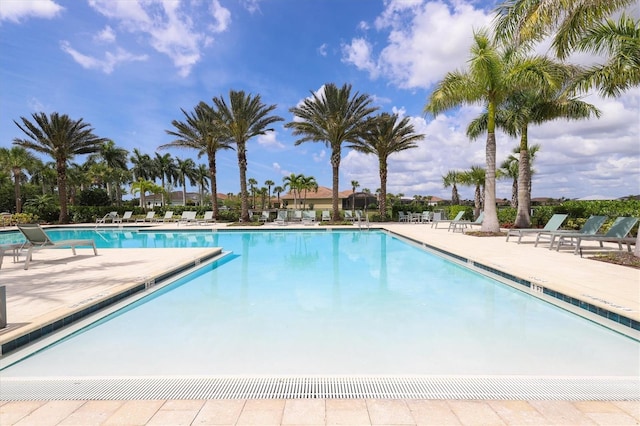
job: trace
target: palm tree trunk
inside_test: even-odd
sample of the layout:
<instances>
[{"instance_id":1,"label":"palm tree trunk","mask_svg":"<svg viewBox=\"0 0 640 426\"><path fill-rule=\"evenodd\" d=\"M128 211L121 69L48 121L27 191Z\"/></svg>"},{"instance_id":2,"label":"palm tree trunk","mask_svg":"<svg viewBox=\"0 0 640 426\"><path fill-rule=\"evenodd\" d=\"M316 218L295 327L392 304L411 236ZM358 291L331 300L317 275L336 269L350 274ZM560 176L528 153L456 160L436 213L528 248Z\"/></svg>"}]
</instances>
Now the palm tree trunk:
<instances>
[{"instance_id":1,"label":"palm tree trunk","mask_svg":"<svg viewBox=\"0 0 640 426\"><path fill-rule=\"evenodd\" d=\"M247 163L245 149L243 145L237 141L238 157L240 176L241 205L241 215L240 220L243 222L249 222L248 203L248 198L246 177L246 173Z\"/></svg>"},{"instance_id":2,"label":"palm tree trunk","mask_svg":"<svg viewBox=\"0 0 640 426\"><path fill-rule=\"evenodd\" d=\"M530 190L529 185L531 179L530 170L530 162L528 146L528 140L527 129L526 127L522 129L521 136L519 160L519 168L518 172L519 176L518 183L518 205L516 221L514 225L518 228L528 228L531 226L530 211Z\"/></svg>"},{"instance_id":3,"label":"palm tree trunk","mask_svg":"<svg viewBox=\"0 0 640 426\"><path fill-rule=\"evenodd\" d=\"M516 208L518 205L518 195L519 191L518 188L519 182L518 184L518 179L513 179L512 186L512 193L511 200L510 204L512 208Z\"/></svg>"},{"instance_id":4,"label":"palm tree trunk","mask_svg":"<svg viewBox=\"0 0 640 426\"><path fill-rule=\"evenodd\" d=\"M339 149L333 149L331 158L332 170L332 204L333 214L332 220L337 223L340 219L338 207L339 180L339 174L340 156L341 154Z\"/></svg>"},{"instance_id":5,"label":"palm tree trunk","mask_svg":"<svg viewBox=\"0 0 640 426\"><path fill-rule=\"evenodd\" d=\"M454 205L459 205L460 203L459 195L456 184L454 183L453 182L452 189L452 201Z\"/></svg>"},{"instance_id":6,"label":"palm tree trunk","mask_svg":"<svg viewBox=\"0 0 640 426\"><path fill-rule=\"evenodd\" d=\"M494 131L489 131L487 135L486 152L486 170L484 206L484 211L485 213L482 225L482 232L499 232L500 230L497 214L496 201L496 141ZM490 109L492 104L489 105Z\"/></svg>"},{"instance_id":7,"label":"palm tree trunk","mask_svg":"<svg viewBox=\"0 0 640 426\"><path fill-rule=\"evenodd\" d=\"M19 169L16 170L14 167L13 171L14 183L14 191L15 199L16 213L21 213L22 201L21 203L20 184L20 178L21 170Z\"/></svg>"},{"instance_id":8,"label":"palm tree trunk","mask_svg":"<svg viewBox=\"0 0 640 426\"><path fill-rule=\"evenodd\" d=\"M386 195L387 191L386 190L388 173L386 161L380 161L379 164L380 183L379 208L380 219L385 221L386 213Z\"/></svg>"},{"instance_id":9,"label":"palm tree trunk","mask_svg":"<svg viewBox=\"0 0 640 426\"><path fill-rule=\"evenodd\" d=\"M211 183L211 198L213 214L214 219L217 220L218 218L218 212L217 193L216 170L216 162L215 155L209 155L208 161L209 171Z\"/></svg>"},{"instance_id":10,"label":"palm tree trunk","mask_svg":"<svg viewBox=\"0 0 640 426\"><path fill-rule=\"evenodd\" d=\"M60 206L59 223L64 224L70 223L69 222L67 203L66 171L66 159L57 159L57 172L58 176L57 181Z\"/></svg>"},{"instance_id":11,"label":"palm tree trunk","mask_svg":"<svg viewBox=\"0 0 640 426\"><path fill-rule=\"evenodd\" d=\"M186 177L183 176L183 182L182 180L183 188L182 192L183 198L183 206L187 207L185 206L187 205L186 188Z\"/></svg>"}]
</instances>

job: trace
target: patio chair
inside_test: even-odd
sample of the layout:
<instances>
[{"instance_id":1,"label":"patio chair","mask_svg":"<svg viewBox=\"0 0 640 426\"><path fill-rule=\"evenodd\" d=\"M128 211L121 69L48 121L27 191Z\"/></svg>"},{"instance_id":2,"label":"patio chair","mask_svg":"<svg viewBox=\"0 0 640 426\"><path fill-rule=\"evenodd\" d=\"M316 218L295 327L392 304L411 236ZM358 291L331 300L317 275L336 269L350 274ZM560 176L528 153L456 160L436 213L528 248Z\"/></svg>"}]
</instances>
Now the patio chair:
<instances>
[{"instance_id":1,"label":"patio chair","mask_svg":"<svg viewBox=\"0 0 640 426\"><path fill-rule=\"evenodd\" d=\"M269 212L267 211L262 211L262 213L260 217L259 216L259 221L265 223L269 221Z\"/></svg>"},{"instance_id":2,"label":"patio chair","mask_svg":"<svg viewBox=\"0 0 640 426\"><path fill-rule=\"evenodd\" d=\"M183 211L178 221L178 226L182 223L186 224L195 223L196 221L196 216L197 212L195 211Z\"/></svg>"},{"instance_id":3,"label":"patio chair","mask_svg":"<svg viewBox=\"0 0 640 426\"><path fill-rule=\"evenodd\" d=\"M605 222L607 218L606 216L590 216L579 231L571 230L560 230L539 232L536 238L535 246L536 248L541 239L549 239L550 243L549 247L550 251L553 247L556 239L563 235L595 235Z\"/></svg>"},{"instance_id":4,"label":"patio chair","mask_svg":"<svg viewBox=\"0 0 640 426\"><path fill-rule=\"evenodd\" d=\"M314 224L316 220L316 214L315 210L312 210L308 211L303 211L302 216L302 223L306 226L310 226Z\"/></svg>"},{"instance_id":5,"label":"patio chair","mask_svg":"<svg viewBox=\"0 0 640 426\"><path fill-rule=\"evenodd\" d=\"M398 214L399 215L398 222L409 222L411 216L402 211L399 211Z\"/></svg>"},{"instance_id":6,"label":"patio chair","mask_svg":"<svg viewBox=\"0 0 640 426\"><path fill-rule=\"evenodd\" d=\"M355 219L351 210L345 210L344 213L344 217L345 221L349 221L353 222Z\"/></svg>"},{"instance_id":7,"label":"patio chair","mask_svg":"<svg viewBox=\"0 0 640 426\"><path fill-rule=\"evenodd\" d=\"M117 211L112 211L107 214L103 217L99 219L96 220L96 224L105 223L110 220L113 224L114 223L118 220L118 215Z\"/></svg>"},{"instance_id":8,"label":"patio chair","mask_svg":"<svg viewBox=\"0 0 640 426\"><path fill-rule=\"evenodd\" d=\"M429 211L423 211L420 217L420 223L426 223L431 221L433 217L433 213Z\"/></svg>"},{"instance_id":9,"label":"patio chair","mask_svg":"<svg viewBox=\"0 0 640 426\"><path fill-rule=\"evenodd\" d=\"M215 223L216 221L213 217L213 211L205 211L203 218L197 220L197 223L200 224Z\"/></svg>"},{"instance_id":10,"label":"patio chair","mask_svg":"<svg viewBox=\"0 0 640 426\"><path fill-rule=\"evenodd\" d=\"M437 229L439 224L442 223L450 223L456 221L460 221L465 212L464 210L460 210L457 214L452 220L446 219L433 219L431 227L433 228L435 224L435 228Z\"/></svg>"},{"instance_id":11,"label":"patio chair","mask_svg":"<svg viewBox=\"0 0 640 426\"><path fill-rule=\"evenodd\" d=\"M174 222L173 215L173 211L166 211L164 217L160 219L156 220L158 221L165 222Z\"/></svg>"},{"instance_id":12,"label":"patio chair","mask_svg":"<svg viewBox=\"0 0 640 426\"><path fill-rule=\"evenodd\" d=\"M556 231L562 224L568 215L566 214L554 214L549 220L543 228L514 228L510 229L507 233L506 241L508 242L511 236L518 236L518 244L520 244L522 237L527 235L538 234L541 232L547 232Z\"/></svg>"},{"instance_id":13,"label":"patio chair","mask_svg":"<svg viewBox=\"0 0 640 426\"><path fill-rule=\"evenodd\" d=\"M274 220L274 224L280 225L283 226L287 224L287 210L278 210L276 219Z\"/></svg>"},{"instance_id":14,"label":"patio chair","mask_svg":"<svg viewBox=\"0 0 640 426\"><path fill-rule=\"evenodd\" d=\"M132 218L133 211L125 211L122 217L121 218L117 218L116 217L115 222L121 222L119 223L125 222L123 221L129 222L133 219Z\"/></svg>"},{"instance_id":15,"label":"patio chair","mask_svg":"<svg viewBox=\"0 0 640 426\"><path fill-rule=\"evenodd\" d=\"M327 210L323 210L321 216L321 221L323 222L327 221L331 221L331 216L329 211Z\"/></svg>"},{"instance_id":16,"label":"patio chair","mask_svg":"<svg viewBox=\"0 0 640 426\"><path fill-rule=\"evenodd\" d=\"M638 218L630 217L618 217L607 232L602 235L572 235L568 234L560 235L557 243L556 252L563 244L566 239L570 239L573 244L575 241L575 247L574 254L580 253L582 249L581 245L583 241L595 241L599 242L599 247L603 249L603 242L617 243L619 250L622 250L622 245L624 242L627 246L628 251L631 251L630 242L627 236L631 230L636 224L638 222Z\"/></svg>"},{"instance_id":17,"label":"patio chair","mask_svg":"<svg viewBox=\"0 0 640 426\"><path fill-rule=\"evenodd\" d=\"M136 219L136 222L145 222L149 221L150 222L154 221L155 213L155 211L149 211L145 217Z\"/></svg>"},{"instance_id":18,"label":"patio chair","mask_svg":"<svg viewBox=\"0 0 640 426\"><path fill-rule=\"evenodd\" d=\"M469 226L481 226L483 222L484 216L484 212L480 212L479 216L473 221L465 220L457 220L459 221L454 220L450 222L448 230L452 230L454 233L459 228L461 232L465 228Z\"/></svg>"},{"instance_id":19,"label":"patio chair","mask_svg":"<svg viewBox=\"0 0 640 426\"><path fill-rule=\"evenodd\" d=\"M89 246L93 248L94 253L97 257L97 251L94 239L63 240L59 241L52 241L42 228L37 224L22 224L17 227L27 240L23 247L28 250L26 256L24 269L27 270L32 259L32 251L44 249L64 247L70 247L74 256L76 255L76 246Z\"/></svg>"},{"instance_id":20,"label":"patio chair","mask_svg":"<svg viewBox=\"0 0 640 426\"><path fill-rule=\"evenodd\" d=\"M302 211L300 210L294 210L293 215L292 221L299 222L303 221L302 220Z\"/></svg>"}]
</instances>

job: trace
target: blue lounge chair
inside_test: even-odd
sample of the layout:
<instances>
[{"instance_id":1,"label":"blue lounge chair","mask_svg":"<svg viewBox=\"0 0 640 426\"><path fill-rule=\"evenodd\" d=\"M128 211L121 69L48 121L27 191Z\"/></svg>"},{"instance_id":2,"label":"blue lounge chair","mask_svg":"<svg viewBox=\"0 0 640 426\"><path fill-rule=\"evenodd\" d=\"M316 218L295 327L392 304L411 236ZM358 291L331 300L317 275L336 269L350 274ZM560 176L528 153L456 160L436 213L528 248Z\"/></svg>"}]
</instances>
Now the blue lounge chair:
<instances>
[{"instance_id":1,"label":"blue lounge chair","mask_svg":"<svg viewBox=\"0 0 640 426\"><path fill-rule=\"evenodd\" d=\"M548 238L550 242L549 250L553 248L556 239L563 235L570 236L595 235L605 222L607 218L606 216L590 216L579 231L566 230L548 231L538 233L535 245L536 248L541 238Z\"/></svg>"},{"instance_id":2,"label":"blue lounge chair","mask_svg":"<svg viewBox=\"0 0 640 426\"><path fill-rule=\"evenodd\" d=\"M510 236L518 236L518 244L520 244L523 236L535 234L537 235L542 232L548 232L557 231L567 217L567 214L554 214L542 229L538 228L513 228L508 231L506 240L508 243Z\"/></svg>"},{"instance_id":3,"label":"blue lounge chair","mask_svg":"<svg viewBox=\"0 0 640 426\"><path fill-rule=\"evenodd\" d=\"M603 248L603 242L617 243L619 250L622 250L622 245L623 243L627 244L627 248L630 252L630 242L627 238L628 234L638 221L638 218L630 217L618 217L608 231L602 235L561 235L558 241L556 251L565 243L565 240L570 240L570 243L575 245L574 255L580 253L583 248L581 245L583 241L595 241L599 242L599 247Z\"/></svg>"}]
</instances>

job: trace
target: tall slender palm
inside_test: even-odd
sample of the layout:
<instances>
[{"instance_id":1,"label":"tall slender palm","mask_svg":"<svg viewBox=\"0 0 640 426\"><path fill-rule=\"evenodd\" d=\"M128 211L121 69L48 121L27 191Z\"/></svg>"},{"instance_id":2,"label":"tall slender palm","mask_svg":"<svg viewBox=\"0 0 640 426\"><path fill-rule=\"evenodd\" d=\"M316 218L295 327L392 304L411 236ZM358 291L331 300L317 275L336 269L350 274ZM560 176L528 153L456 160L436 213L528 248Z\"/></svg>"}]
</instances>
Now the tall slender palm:
<instances>
[{"instance_id":1,"label":"tall slender palm","mask_svg":"<svg viewBox=\"0 0 640 426\"><path fill-rule=\"evenodd\" d=\"M320 93L311 92L312 96L306 99L299 105L290 109L295 117L294 121L287 123L285 127L293 129L293 136L303 136L295 142L295 146L305 142L323 142L331 151L332 181L332 221L339 221L338 195L339 191L339 168L341 160L341 151L342 143L356 143L364 137L366 119L378 108L371 106L372 98L368 95L356 92L351 96L351 85L345 84L339 89L335 84L331 83L324 86Z\"/></svg>"},{"instance_id":2,"label":"tall slender palm","mask_svg":"<svg viewBox=\"0 0 640 426\"><path fill-rule=\"evenodd\" d=\"M126 149L117 147L114 141L108 140L103 143L99 151L89 156L89 161L100 162L104 163L108 168L105 174L108 178L105 181L107 192L111 200L112 197L112 185L117 183L113 179L117 174L112 172L114 169L127 170L127 158L128 152Z\"/></svg>"},{"instance_id":3,"label":"tall slender palm","mask_svg":"<svg viewBox=\"0 0 640 426\"><path fill-rule=\"evenodd\" d=\"M516 227L526 228L530 227L530 185L531 181L530 152L528 144L529 126L561 118L572 120L586 119L592 116L600 117L600 111L592 105L574 97L568 96L564 89L571 84L573 78L577 73L576 69L541 57L536 64L537 69L541 70L539 84L534 88L523 87L511 92L503 104L498 108L495 118L495 125L514 137L520 137L518 169L518 210L515 223ZM487 129L488 117L486 111L468 125L467 135L473 139L477 138Z\"/></svg>"},{"instance_id":4,"label":"tall slender palm","mask_svg":"<svg viewBox=\"0 0 640 426\"><path fill-rule=\"evenodd\" d=\"M142 178L146 180L152 179L154 174L153 170L152 161L151 157L147 154L140 153L142 152L136 148L133 149L133 154L130 158L130 160L133 165L131 170L133 174L133 180L136 181Z\"/></svg>"},{"instance_id":5,"label":"tall slender palm","mask_svg":"<svg viewBox=\"0 0 640 426\"><path fill-rule=\"evenodd\" d=\"M303 176L305 175L292 173L290 175L283 178L283 190L288 188L293 195L294 199L294 208L297 208L297 200L300 194Z\"/></svg>"},{"instance_id":6,"label":"tall slender palm","mask_svg":"<svg viewBox=\"0 0 640 426\"><path fill-rule=\"evenodd\" d=\"M195 180L197 184L199 192L199 198L201 207L204 205L205 193L206 189L208 189L210 176L209 172L209 168L205 164L200 164L195 170ZM217 200L217 197L212 193L212 200ZM215 204L217 208L217 202L212 203Z\"/></svg>"},{"instance_id":7,"label":"tall slender palm","mask_svg":"<svg viewBox=\"0 0 640 426\"><path fill-rule=\"evenodd\" d=\"M241 221L249 222L247 183L246 178L247 162L247 142L253 137L265 134L273 129L268 127L274 123L285 119L271 114L277 105L266 105L262 103L260 95L253 96L242 91L229 90L229 103L222 97L214 97L213 101L220 118L222 128L227 139L235 143L237 153L240 176L241 208Z\"/></svg>"},{"instance_id":8,"label":"tall slender palm","mask_svg":"<svg viewBox=\"0 0 640 426\"><path fill-rule=\"evenodd\" d=\"M218 217L217 186L217 163L216 158L218 151L232 149L231 141L225 138L221 122L214 109L204 102L200 102L191 113L181 110L187 121L172 120L172 124L175 130L166 130L166 133L177 138L173 141L167 144L161 145L160 149L172 147L181 148L194 149L198 151L198 159L205 154L207 157L208 163L209 177L211 184L211 200L214 219Z\"/></svg>"},{"instance_id":9,"label":"tall slender palm","mask_svg":"<svg viewBox=\"0 0 640 426\"><path fill-rule=\"evenodd\" d=\"M518 186L519 166L519 162L518 158L512 155L510 155L502 162L498 171L499 177L511 179L512 181L512 194L510 204L512 208L516 208L518 205Z\"/></svg>"},{"instance_id":10,"label":"tall slender palm","mask_svg":"<svg viewBox=\"0 0 640 426\"><path fill-rule=\"evenodd\" d=\"M352 211L355 210L355 196L356 190L360 185L358 181L354 180L351 181L352 193Z\"/></svg>"},{"instance_id":11,"label":"tall slender palm","mask_svg":"<svg viewBox=\"0 0 640 426\"><path fill-rule=\"evenodd\" d=\"M55 170L55 163L49 162L47 163L37 160L33 167L31 175L30 183L41 186L42 195L49 194L53 194L56 183L57 177Z\"/></svg>"},{"instance_id":12,"label":"tall slender palm","mask_svg":"<svg viewBox=\"0 0 640 426\"><path fill-rule=\"evenodd\" d=\"M176 157L176 167L178 176L177 181L178 184L182 185L183 205L186 206L187 204L186 187L187 181L192 185L196 185L196 167L195 163L192 159L188 158L184 160Z\"/></svg>"},{"instance_id":13,"label":"tall slender palm","mask_svg":"<svg viewBox=\"0 0 640 426\"><path fill-rule=\"evenodd\" d=\"M177 178L177 169L175 161L169 153L162 155L156 152L155 156L152 161L155 172L155 177L160 178L162 187L164 190L161 196L162 201L162 205L165 205L165 193L171 194L170 188L168 186L173 184Z\"/></svg>"},{"instance_id":14,"label":"tall slender palm","mask_svg":"<svg viewBox=\"0 0 640 426\"><path fill-rule=\"evenodd\" d=\"M251 193L252 197L252 203L251 208L255 210L256 202L256 186L259 182L254 178L249 178L247 182L249 186L249 192Z\"/></svg>"},{"instance_id":15,"label":"tall slender palm","mask_svg":"<svg viewBox=\"0 0 640 426\"><path fill-rule=\"evenodd\" d=\"M140 198L142 207L146 210L146 202L145 198L148 191L154 194L163 193L166 191L161 187L154 182L140 178L135 182L133 182L131 186L132 190L132 194L140 193Z\"/></svg>"},{"instance_id":16,"label":"tall slender palm","mask_svg":"<svg viewBox=\"0 0 640 426\"><path fill-rule=\"evenodd\" d=\"M474 195L474 217L478 217L481 210L485 209L485 218L486 216L486 199L484 199L482 195L484 191L483 190L486 184L486 170L480 166L474 165L471 169L462 173L461 180L462 185L475 186Z\"/></svg>"},{"instance_id":17,"label":"tall slender palm","mask_svg":"<svg viewBox=\"0 0 640 426\"><path fill-rule=\"evenodd\" d=\"M33 151L46 154L55 160L56 164L58 192L60 200L60 208L59 223L69 223L66 174L67 163L77 155L90 154L98 151L103 143L108 140L94 135L89 123L85 123L82 118L75 121L65 114L61 115L56 112L48 116L44 113L32 113L33 122L21 116L22 123L13 122L27 135L27 139L15 138L12 143Z\"/></svg>"},{"instance_id":18,"label":"tall slender palm","mask_svg":"<svg viewBox=\"0 0 640 426\"><path fill-rule=\"evenodd\" d=\"M285 189L281 186L275 186L273 189L273 193L277 195L277 202L278 206L281 206L280 199L280 195Z\"/></svg>"},{"instance_id":19,"label":"tall slender palm","mask_svg":"<svg viewBox=\"0 0 640 426\"><path fill-rule=\"evenodd\" d=\"M379 213L381 218L386 218L386 199L388 168L388 158L393 154L418 147L417 142L423 140L425 136L416 132L408 117L401 118L396 114L382 113L367 120L366 131L362 139L350 144L349 147L363 153L376 155L378 159L380 183L380 196Z\"/></svg>"},{"instance_id":20,"label":"tall slender palm","mask_svg":"<svg viewBox=\"0 0 640 426\"><path fill-rule=\"evenodd\" d=\"M301 175L300 186L300 190L303 194L303 201L302 205L303 209L305 209L307 193L308 191L312 191L317 192L318 184L314 176L307 176Z\"/></svg>"},{"instance_id":21,"label":"tall slender palm","mask_svg":"<svg viewBox=\"0 0 640 426\"><path fill-rule=\"evenodd\" d=\"M264 182L264 185L268 186L267 187L268 207L269 209L272 207L271 204L271 187L275 185L275 182L269 179Z\"/></svg>"},{"instance_id":22,"label":"tall slender palm","mask_svg":"<svg viewBox=\"0 0 640 426\"><path fill-rule=\"evenodd\" d=\"M462 172L455 170L449 170L446 175L442 177L443 181L444 188L452 187L451 201L453 205L460 205L460 199L457 184L461 183L461 176Z\"/></svg>"},{"instance_id":23,"label":"tall slender palm","mask_svg":"<svg viewBox=\"0 0 640 426\"><path fill-rule=\"evenodd\" d=\"M5 170L11 174L14 182L15 213L22 213L21 185L25 178L25 171L30 171L37 162L37 158L24 148L17 146L10 148L0 148L0 169Z\"/></svg>"}]
</instances>

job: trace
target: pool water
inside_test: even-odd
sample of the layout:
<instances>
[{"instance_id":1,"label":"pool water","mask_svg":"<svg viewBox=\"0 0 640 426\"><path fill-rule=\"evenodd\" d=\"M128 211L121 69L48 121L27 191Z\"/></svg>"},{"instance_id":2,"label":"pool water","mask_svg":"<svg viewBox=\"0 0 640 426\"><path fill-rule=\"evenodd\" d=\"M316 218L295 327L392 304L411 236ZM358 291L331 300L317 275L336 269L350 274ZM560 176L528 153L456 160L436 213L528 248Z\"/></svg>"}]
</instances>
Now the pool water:
<instances>
[{"instance_id":1,"label":"pool water","mask_svg":"<svg viewBox=\"0 0 640 426\"><path fill-rule=\"evenodd\" d=\"M384 232L334 231L333 232L255 231L186 232L181 233L102 231L104 238L96 238L99 247L182 247L217 246L233 253L226 258L204 267L88 328L0 372L1 376L237 375L528 375L559 376L639 376L640 343L440 257ZM87 238L85 233L61 234L54 238Z\"/></svg>"}]
</instances>

